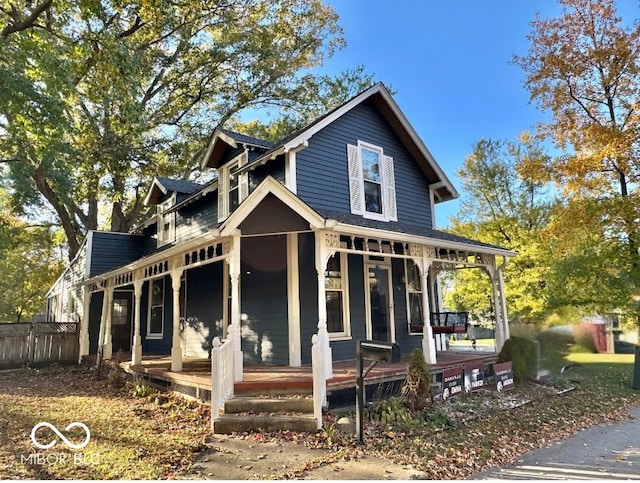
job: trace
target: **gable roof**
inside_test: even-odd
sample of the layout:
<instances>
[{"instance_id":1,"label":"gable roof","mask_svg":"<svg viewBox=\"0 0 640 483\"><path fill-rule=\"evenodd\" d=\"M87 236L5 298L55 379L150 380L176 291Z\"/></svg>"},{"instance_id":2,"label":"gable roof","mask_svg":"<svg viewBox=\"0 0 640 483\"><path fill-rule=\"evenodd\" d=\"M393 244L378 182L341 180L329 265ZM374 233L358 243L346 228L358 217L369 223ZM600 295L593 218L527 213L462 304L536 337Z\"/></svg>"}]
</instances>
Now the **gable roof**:
<instances>
[{"instance_id":1,"label":"gable roof","mask_svg":"<svg viewBox=\"0 0 640 483\"><path fill-rule=\"evenodd\" d=\"M311 137L321 130L365 101L372 101L421 168L434 190L436 203L458 198L459 194L403 113L383 83L379 82L296 132L282 139L274 144L254 138L218 128L213 135L202 162L202 167L218 167L221 159L228 149L237 147L238 143L269 149L249 164L255 164L267 161L298 147L306 145ZM246 142L241 141L244 137Z\"/></svg>"},{"instance_id":2,"label":"gable roof","mask_svg":"<svg viewBox=\"0 0 640 483\"><path fill-rule=\"evenodd\" d=\"M155 177L151 187L144 201L144 205L157 204L160 198L164 195L174 192L182 194L191 195L199 191L203 188L203 185L191 181L171 179L163 177Z\"/></svg>"},{"instance_id":3,"label":"gable roof","mask_svg":"<svg viewBox=\"0 0 640 483\"><path fill-rule=\"evenodd\" d=\"M262 151L270 150L274 145L274 143L236 132L218 127L217 126L212 135L201 163L203 169L207 167L218 168L221 164L221 162L229 152L241 146L256 148Z\"/></svg>"}]
</instances>

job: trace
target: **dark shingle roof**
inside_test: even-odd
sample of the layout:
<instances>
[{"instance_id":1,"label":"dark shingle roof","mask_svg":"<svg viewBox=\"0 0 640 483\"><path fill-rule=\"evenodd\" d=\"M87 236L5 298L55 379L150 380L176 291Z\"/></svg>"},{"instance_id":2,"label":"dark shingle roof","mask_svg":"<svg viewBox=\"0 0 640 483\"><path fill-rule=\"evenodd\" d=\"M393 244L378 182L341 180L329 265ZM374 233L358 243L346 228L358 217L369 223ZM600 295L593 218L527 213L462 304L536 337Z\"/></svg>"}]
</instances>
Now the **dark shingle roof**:
<instances>
[{"instance_id":1,"label":"dark shingle roof","mask_svg":"<svg viewBox=\"0 0 640 483\"><path fill-rule=\"evenodd\" d=\"M197 192L201 190L204 185L190 181L173 179L162 177L156 177L157 181L169 192L175 192L187 194L192 194Z\"/></svg>"},{"instance_id":2,"label":"dark shingle roof","mask_svg":"<svg viewBox=\"0 0 640 483\"><path fill-rule=\"evenodd\" d=\"M317 210L320 215L326 219L333 219L346 224L387 231L404 233L409 235L413 235L432 238L446 242L462 243L468 245L486 248L494 250L499 250L510 251L507 249L494 245L470 239L453 234L438 230L395 222L390 222L380 221L364 218L358 215L334 212L326 210Z\"/></svg>"},{"instance_id":3,"label":"dark shingle roof","mask_svg":"<svg viewBox=\"0 0 640 483\"><path fill-rule=\"evenodd\" d=\"M272 142L260 139L247 135L239 133L226 129L219 128L220 131L234 139L236 142L266 149L270 149L275 145Z\"/></svg>"}]
</instances>

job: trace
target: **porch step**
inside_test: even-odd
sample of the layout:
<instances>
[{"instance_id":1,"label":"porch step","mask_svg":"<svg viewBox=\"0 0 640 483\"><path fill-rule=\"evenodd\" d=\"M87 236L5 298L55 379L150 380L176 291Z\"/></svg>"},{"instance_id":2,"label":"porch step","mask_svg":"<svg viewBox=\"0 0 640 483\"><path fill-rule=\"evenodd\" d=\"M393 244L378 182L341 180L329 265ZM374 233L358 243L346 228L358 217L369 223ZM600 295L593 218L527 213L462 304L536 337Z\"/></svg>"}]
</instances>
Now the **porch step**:
<instances>
[{"instance_id":1,"label":"porch step","mask_svg":"<svg viewBox=\"0 0 640 483\"><path fill-rule=\"evenodd\" d=\"M265 413L288 412L313 413L313 399L306 397L266 398L268 397L236 397L225 402L225 414L240 413Z\"/></svg>"},{"instance_id":2,"label":"porch step","mask_svg":"<svg viewBox=\"0 0 640 483\"><path fill-rule=\"evenodd\" d=\"M219 434L230 434L234 432L260 431L265 432L285 431L308 432L317 432L317 423L315 418L311 415L278 415L264 414L247 416L240 414L225 414L214 421L214 433Z\"/></svg>"},{"instance_id":3,"label":"porch step","mask_svg":"<svg viewBox=\"0 0 640 483\"><path fill-rule=\"evenodd\" d=\"M305 395L295 395L282 395L282 397L270 397L266 396L254 397L241 396L232 398L225 403L224 413L214 420L213 431L217 434L229 434L235 432L260 431L269 432L285 430L303 432L317 432L317 421L313 414L313 399Z\"/></svg>"}]
</instances>

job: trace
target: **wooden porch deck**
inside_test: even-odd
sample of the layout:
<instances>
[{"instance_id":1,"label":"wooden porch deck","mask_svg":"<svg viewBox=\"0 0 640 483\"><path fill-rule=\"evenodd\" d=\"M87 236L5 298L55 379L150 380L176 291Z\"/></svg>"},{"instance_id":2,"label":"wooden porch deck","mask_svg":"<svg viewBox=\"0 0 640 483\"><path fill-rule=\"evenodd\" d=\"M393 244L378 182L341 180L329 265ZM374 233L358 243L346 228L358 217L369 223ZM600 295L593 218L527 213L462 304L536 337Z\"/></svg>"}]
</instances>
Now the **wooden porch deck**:
<instances>
[{"instance_id":1,"label":"wooden porch deck","mask_svg":"<svg viewBox=\"0 0 640 483\"><path fill-rule=\"evenodd\" d=\"M119 365L129 373L157 385L205 400L209 398L211 383L211 361L207 359L196 359L186 358L183 362L183 372L172 372L170 368L171 364L169 356L144 356L142 364L134 366L129 362L123 362ZM235 384L235 393L284 392L306 392L312 390L312 366L295 367L245 364L243 380ZM497 353L480 351L444 351L437 353L437 363L428 366L435 379L444 369L464 366L471 363L491 364L497 361ZM404 379L409 356L404 356L399 363L379 363L369 372L365 379L365 385L375 384ZM333 378L328 381L328 393L345 389L355 388L356 378L356 360L339 361L333 364ZM369 363L365 360L365 369Z\"/></svg>"}]
</instances>

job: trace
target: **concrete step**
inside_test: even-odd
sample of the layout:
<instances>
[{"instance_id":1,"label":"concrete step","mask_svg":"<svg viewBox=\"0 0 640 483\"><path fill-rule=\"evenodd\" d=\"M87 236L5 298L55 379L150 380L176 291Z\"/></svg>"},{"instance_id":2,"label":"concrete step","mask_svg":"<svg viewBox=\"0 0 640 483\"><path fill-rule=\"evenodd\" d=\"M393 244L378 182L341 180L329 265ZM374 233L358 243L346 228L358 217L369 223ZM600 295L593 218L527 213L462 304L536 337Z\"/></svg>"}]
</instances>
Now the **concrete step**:
<instances>
[{"instance_id":1,"label":"concrete step","mask_svg":"<svg viewBox=\"0 0 640 483\"><path fill-rule=\"evenodd\" d=\"M225 414L248 413L279 413L288 412L313 413L313 399L309 397L287 397L281 398L259 397L235 397L225 402Z\"/></svg>"},{"instance_id":2,"label":"concrete step","mask_svg":"<svg viewBox=\"0 0 640 483\"><path fill-rule=\"evenodd\" d=\"M216 434L230 434L236 432L256 431L271 432L282 431L313 432L317 431L317 419L311 415L282 415L260 414L251 415L231 414L224 414L214 421L213 432Z\"/></svg>"}]
</instances>

